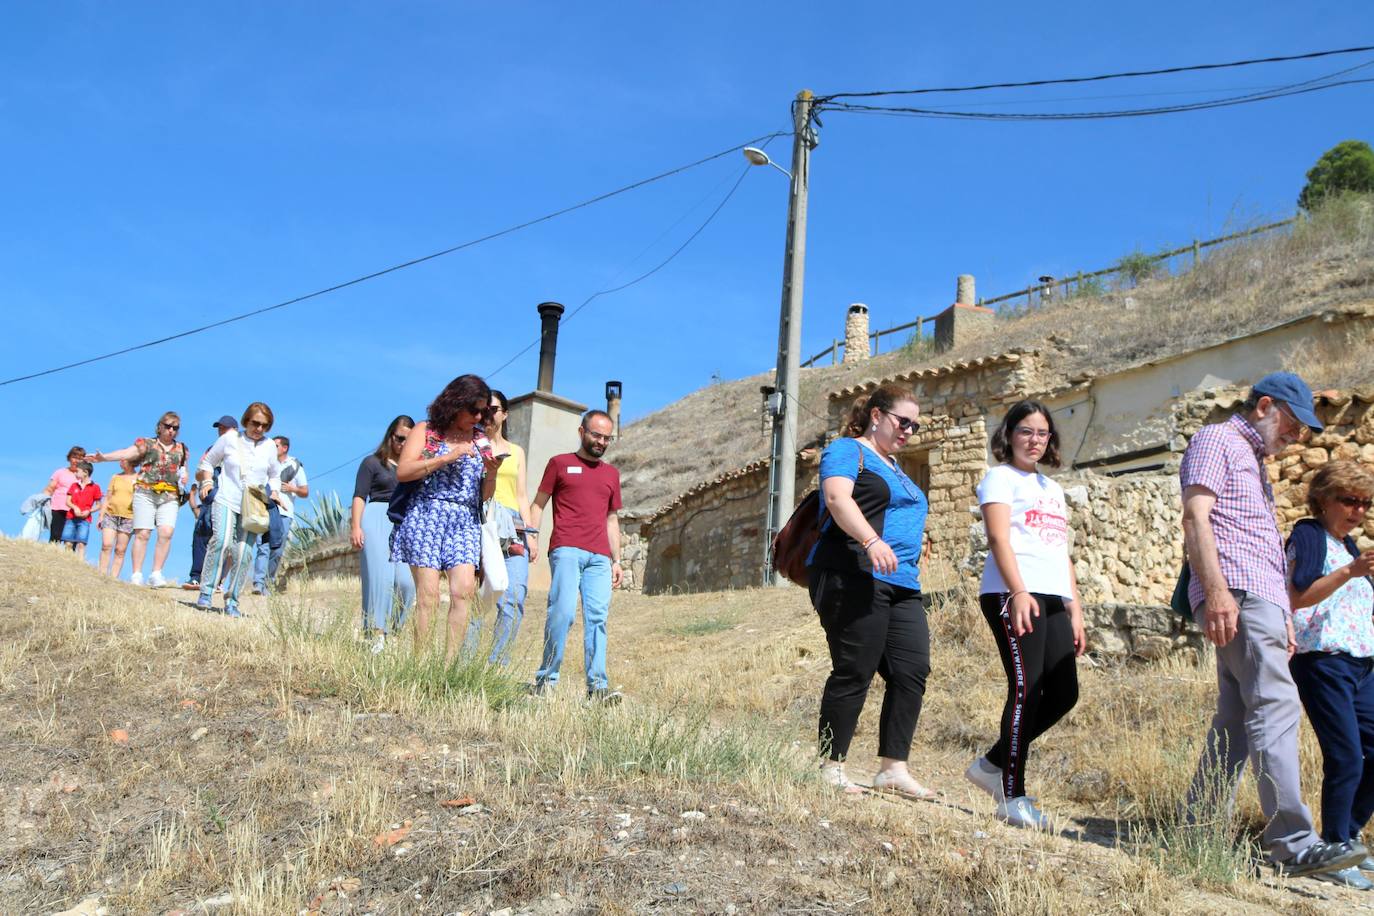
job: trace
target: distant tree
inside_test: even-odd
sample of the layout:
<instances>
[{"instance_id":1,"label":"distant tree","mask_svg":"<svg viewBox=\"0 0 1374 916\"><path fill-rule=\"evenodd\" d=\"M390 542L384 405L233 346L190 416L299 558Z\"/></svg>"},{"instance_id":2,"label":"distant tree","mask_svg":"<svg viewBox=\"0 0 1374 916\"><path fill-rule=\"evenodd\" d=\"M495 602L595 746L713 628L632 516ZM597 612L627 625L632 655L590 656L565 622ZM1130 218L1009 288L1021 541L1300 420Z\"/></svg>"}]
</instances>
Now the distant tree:
<instances>
[{"instance_id":1,"label":"distant tree","mask_svg":"<svg viewBox=\"0 0 1374 916\"><path fill-rule=\"evenodd\" d=\"M1299 207L1309 211L1325 197L1347 191L1374 192L1374 150L1367 141L1347 140L1338 144L1323 154L1311 170L1307 171L1307 182L1298 199Z\"/></svg>"}]
</instances>

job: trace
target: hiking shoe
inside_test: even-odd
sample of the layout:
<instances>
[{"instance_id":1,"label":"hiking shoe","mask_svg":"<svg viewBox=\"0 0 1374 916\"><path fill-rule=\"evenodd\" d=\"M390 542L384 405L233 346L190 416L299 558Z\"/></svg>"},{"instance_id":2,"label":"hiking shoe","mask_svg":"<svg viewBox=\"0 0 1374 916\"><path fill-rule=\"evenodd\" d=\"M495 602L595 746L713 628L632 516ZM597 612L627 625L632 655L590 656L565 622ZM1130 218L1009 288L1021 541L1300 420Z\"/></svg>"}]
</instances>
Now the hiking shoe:
<instances>
[{"instance_id":1,"label":"hiking shoe","mask_svg":"<svg viewBox=\"0 0 1374 916\"><path fill-rule=\"evenodd\" d=\"M1317 874L1313 876L1314 880L1322 881L1364 891L1374 888L1374 881L1372 881L1363 874L1358 866L1351 866L1339 871Z\"/></svg>"},{"instance_id":2,"label":"hiking shoe","mask_svg":"<svg viewBox=\"0 0 1374 916\"><path fill-rule=\"evenodd\" d=\"M1034 804L1027 796L1018 796L998 802L995 815L998 819L1010 825L1030 829L1049 831L1053 829L1051 822Z\"/></svg>"},{"instance_id":3,"label":"hiking shoe","mask_svg":"<svg viewBox=\"0 0 1374 916\"><path fill-rule=\"evenodd\" d=\"M1292 877L1296 877L1342 871L1352 866L1356 866L1367 857L1368 851L1360 844L1351 842L1335 843L1317 841L1288 859L1274 862L1274 867L1277 872Z\"/></svg>"},{"instance_id":4,"label":"hiking shoe","mask_svg":"<svg viewBox=\"0 0 1374 916\"><path fill-rule=\"evenodd\" d=\"M1003 770L992 765L985 757L981 756L972 762L964 772L965 778L976 787L986 793L999 803L1005 801L1005 794L1003 786Z\"/></svg>"},{"instance_id":5,"label":"hiking shoe","mask_svg":"<svg viewBox=\"0 0 1374 916\"><path fill-rule=\"evenodd\" d=\"M138 586L144 586L144 575L140 572L136 571L131 574L129 581L131 585Z\"/></svg>"},{"instance_id":6,"label":"hiking shoe","mask_svg":"<svg viewBox=\"0 0 1374 916\"><path fill-rule=\"evenodd\" d=\"M623 699L623 694L618 691L614 691L606 687L589 689L587 699L591 702L599 703L603 705L619 705Z\"/></svg>"},{"instance_id":7,"label":"hiking shoe","mask_svg":"<svg viewBox=\"0 0 1374 916\"><path fill-rule=\"evenodd\" d=\"M147 582L148 586L154 588L160 588L165 587L169 584L162 574L161 570L154 570L149 576Z\"/></svg>"}]
</instances>

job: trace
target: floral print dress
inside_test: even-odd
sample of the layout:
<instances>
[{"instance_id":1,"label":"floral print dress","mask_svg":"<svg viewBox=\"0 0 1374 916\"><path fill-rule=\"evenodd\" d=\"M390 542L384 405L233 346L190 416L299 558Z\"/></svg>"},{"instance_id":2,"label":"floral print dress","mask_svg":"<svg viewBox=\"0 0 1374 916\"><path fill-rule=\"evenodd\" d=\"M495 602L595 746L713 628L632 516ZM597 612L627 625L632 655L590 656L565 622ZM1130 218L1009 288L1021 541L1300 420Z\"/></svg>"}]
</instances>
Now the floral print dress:
<instances>
[{"instance_id":1,"label":"floral print dress","mask_svg":"<svg viewBox=\"0 0 1374 916\"><path fill-rule=\"evenodd\" d=\"M475 452L444 466L424 479L403 521L392 531L390 560L414 566L445 570L461 565L478 566L481 552L481 522L480 511L483 465L481 458ZM452 446L433 432L427 432L424 454L428 457L441 457L452 451Z\"/></svg>"}]
</instances>

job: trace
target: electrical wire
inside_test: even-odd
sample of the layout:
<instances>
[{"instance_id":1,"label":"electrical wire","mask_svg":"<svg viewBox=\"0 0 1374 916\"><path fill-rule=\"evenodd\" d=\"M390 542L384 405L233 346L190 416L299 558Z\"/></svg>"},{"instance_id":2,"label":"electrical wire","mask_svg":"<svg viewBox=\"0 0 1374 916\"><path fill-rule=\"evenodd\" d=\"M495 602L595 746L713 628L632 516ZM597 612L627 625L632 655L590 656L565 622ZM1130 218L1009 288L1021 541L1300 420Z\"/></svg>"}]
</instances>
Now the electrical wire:
<instances>
[{"instance_id":1,"label":"electrical wire","mask_svg":"<svg viewBox=\"0 0 1374 916\"><path fill-rule=\"evenodd\" d=\"M1071 84L1196 72L1305 60L1370 51L1374 49L1372 45L1365 46L1242 60L1220 63L1209 63L1148 70L1115 72L1090 76L1044 79L959 86L835 93L817 97L816 103L824 103L841 98L849 98L981 91L989 89L1018 88Z\"/></svg>"},{"instance_id":2,"label":"electrical wire","mask_svg":"<svg viewBox=\"0 0 1374 916\"><path fill-rule=\"evenodd\" d=\"M759 143L769 141L783 134L776 132L757 137L689 163L596 196L581 202L468 241L299 296L170 335L70 363L0 381L1 387L69 370L177 340L323 296L499 238L556 218L678 174Z\"/></svg>"}]
</instances>

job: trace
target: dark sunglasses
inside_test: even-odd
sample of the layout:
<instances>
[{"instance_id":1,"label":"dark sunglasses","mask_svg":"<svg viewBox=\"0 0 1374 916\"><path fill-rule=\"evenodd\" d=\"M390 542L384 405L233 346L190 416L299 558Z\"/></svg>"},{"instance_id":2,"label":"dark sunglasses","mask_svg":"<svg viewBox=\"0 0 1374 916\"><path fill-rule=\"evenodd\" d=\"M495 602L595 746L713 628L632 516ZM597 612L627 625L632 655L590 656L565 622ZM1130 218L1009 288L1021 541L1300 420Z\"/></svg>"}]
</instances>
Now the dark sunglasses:
<instances>
[{"instance_id":1,"label":"dark sunglasses","mask_svg":"<svg viewBox=\"0 0 1374 916\"><path fill-rule=\"evenodd\" d=\"M882 410L883 413L897 421L900 429L905 432L910 433L916 431L919 426L919 420L914 418L908 418L890 411Z\"/></svg>"},{"instance_id":2,"label":"dark sunglasses","mask_svg":"<svg viewBox=\"0 0 1374 916\"><path fill-rule=\"evenodd\" d=\"M391 438L395 443L403 445L406 441L407 437L401 435L393 434Z\"/></svg>"},{"instance_id":3,"label":"dark sunglasses","mask_svg":"<svg viewBox=\"0 0 1374 916\"><path fill-rule=\"evenodd\" d=\"M163 423L162 425L164 429L175 432L179 431L180 427L179 425L175 425Z\"/></svg>"},{"instance_id":4,"label":"dark sunglasses","mask_svg":"<svg viewBox=\"0 0 1374 916\"><path fill-rule=\"evenodd\" d=\"M1337 497L1337 502L1348 508L1355 509L1359 509L1368 512L1374 505L1374 500L1347 496Z\"/></svg>"},{"instance_id":5,"label":"dark sunglasses","mask_svg":"<svg viewBox=\"0 0 1374 916\"><path fill-rule=\"evenodd\" d=\"M489 416L491 412L491 407L485 405L481 406L469 406L464 409L472 415L478 417Z\"/></svg>"}]
</instances>

